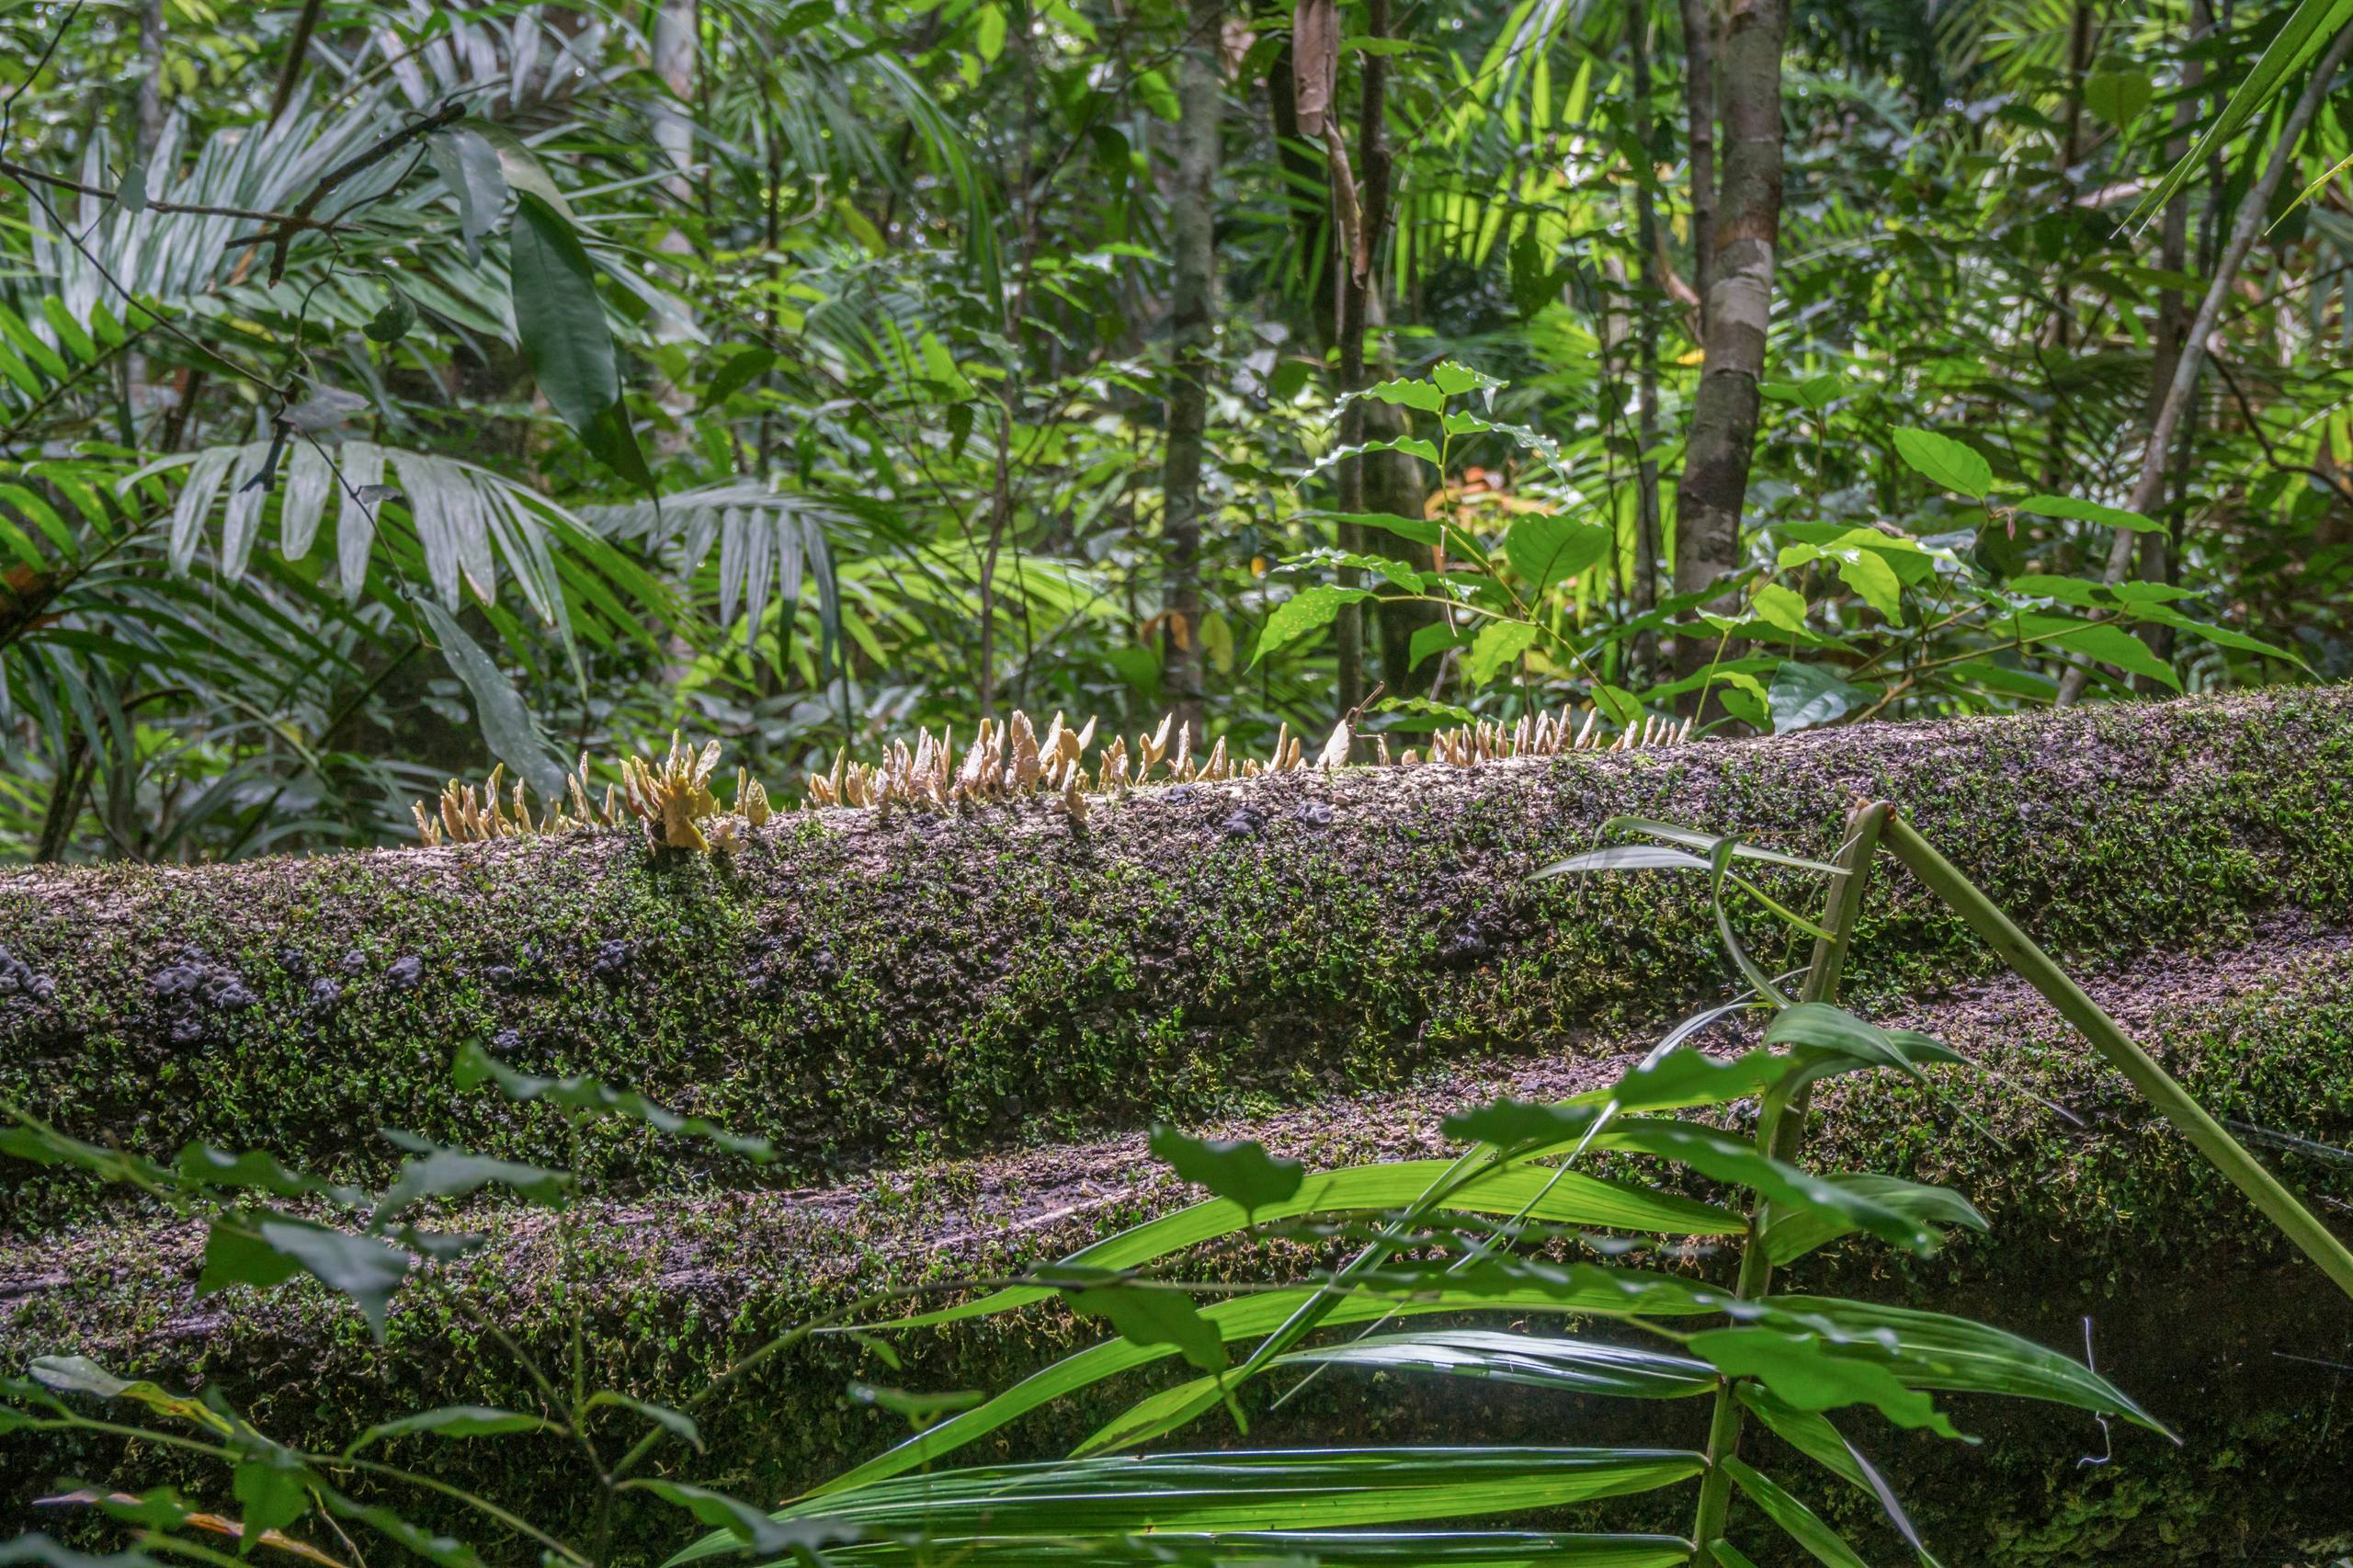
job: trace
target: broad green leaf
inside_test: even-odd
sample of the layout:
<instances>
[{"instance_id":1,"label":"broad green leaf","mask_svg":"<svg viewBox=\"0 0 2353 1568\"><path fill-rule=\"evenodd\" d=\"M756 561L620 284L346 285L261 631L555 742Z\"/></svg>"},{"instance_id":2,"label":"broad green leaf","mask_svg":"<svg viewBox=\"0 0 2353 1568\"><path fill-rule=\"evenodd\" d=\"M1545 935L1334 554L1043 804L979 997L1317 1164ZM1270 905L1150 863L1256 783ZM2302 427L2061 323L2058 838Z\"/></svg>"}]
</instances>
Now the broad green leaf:
<instances>
[{"instance_id":1,"label":"broad green leaf","mask_svg":"<svg viewBox=\"0 0 2353 1568\"><path fill-rule=\"evenodd\" d=\"M1122 1338L1139 1346L1174 1346L1188 1362L1203 1370L1216 1373L1230 1365L1217 1327L1203 1319L1189 1299L1176 1290L1133 1286L1108 1286L1065 1292L1070 1304L1080 1315L1104 1318Z\"/></svg>"},{"instance_id":2,"label":"broad green leaf","mask_svg":"<svg viewBox=\"0 0 2353 1568\"><path fill-rule=\"evenodd\" d=\"M1754 1378L1795 1409L1818 1413L1855 1404L1871 1405L1901 1426L1929 1429L1949 1438L1963 1437L1925 1392L1905 1386L1885 1365L1840 1353L1840 1347L1813 1336L1759 1327L1733 1327L1701 1333L1686 1339L1686 1346L1730 1378Z\"/></svg>"},{"instance_id":3,"label":"broad green leaf","mask_svg":"<svg viewBox=\"0 0 2353 1568\"><path fill-rule=\"evenodd\" d=\"M1359 395L1389 404L1406 406L1434 414L1443 409L1447 394L1432 382L1409 379L1392 379L1377 383L1365 389Z\"/></svg>"},{"instance_id":4,"label":"broad green leaf","mask_svg":"<svg viewBox=\"0 0 2353 1568\"><path fill-rule=\"evenodd\" d=\"M512 303L520 346L541 391L594 456L650 495L655 491L624 406L616 353L592 262L567 221L537 194L520 194L509 236Z\"/></svg>"},{"instance_id":5,"label":"broad green leaf","mask_svg":"<svg viewBox=\"0 0 2353 1568\"><path fill-rule=\"evenodd\" d=\"M1346 513L1319 511L1305 515L1339 524L1377 529L1397 535L1418 544L1436 546L1441 539L1441 525L1433 519L1384 513Z\"/></svg>"},{"instance_id":6,"label":"broad green leaf","mask_svg":"<svg viewBox=\"0 0 2353 1568\"><path fill-rule=\"evenodd\" d=\"M1870 699L1871 692L1849 683L1828 668L1786 660L1777 669L1768 692L1775 733L1786 733L1815 727L1836 721Z\"/></svg>"},{"instance_id":7,"label":"broad green leaf","mask_svg":"<svg viewBox=\"0 0 2353 1568\"><path fill-rule=\"evenodd\" d=\"M1938 486L1972 499L1983 499L1992 487L1992 472L1985 459L1966 444L1936 432L1914 427L1896 427L1892 436L1898 456Z\"/></svg>"},{"instance_id":8,"label":"broad green leaf","mask_svg":"<svg viewBox=\"0 0 2353 1568\"><path fill-rule=\"evenodd\" d=\"M724 403L727 399L775 366L779 356L771 349L748 345L732 355L711 378L704 391L700 405L706 411Z\"/></svg>"},{"instance_id":9,"label":"broad green leaf","mask_svg":"<svg viewBox=\"0 0 2353 1568\"><path fill-rule=\"evenodd\" d=\"M2029 515L2096 523L2106 527L2137 532L2165 532L2164 525L2139 513L2074 498L2038 494L2015 503L2015 510Z\"/></svg>"},{"instance_id":10,"label":"broad green leaf","mask_svg":"<svg viewBox=\"0 0 2353 1568\"><path fill-rule=\"evenodd\" d=\"M199 1186L257 1189L283 1199L324 1195L345 1208L358 1208L369 1202L368 1193L290 1170L267 1152L249 1151L234 1154L193 1142L181 1149L174 1166L181 1179Z\"/></svg>"},{"instance_id":11,"label":"broad green leaf","mask_svg":"<svg viewBox=\"0 0 2353 1568\"><path fill-rule=\"evenodd\" d=\"M1609 1100L1628 1111L1713 1105L1760 1096L1776 1085L1798 1064L1791 1057L1759 1049L1725 1061L1693 1050L1670 1050L1627 1071L1608 1092Z\"/></svg>"},{"instance_id":12,"label":"broad green leaf","mask_svg":"<svg viewBox=\"0 0 2353 1568\"><path fill-rule=\"evenodd\" d=\"M1370 590L1324 584L1304 588L1277 607L1263 626L1252 661L1253 667L1268 653L1333 622L1343 605L1371 597Z\"/></svg>"},{"instance_id":13,"label":"broad green leaf","mask_svg":"<svg viewBox=\"0 0 2353 1568\"><path fill-rule=\"evenodd\" d=\"M481 239L494 228L509 193L498 153L481 135L461 125L435 132L426 139L426 154L434 170L459 202L460 235L471 255L479 259Z\"/></svg>"},{"instance_id":14,"label":"broad green leaf","mask_svg":"<svg viewBox=\"0 0 2353 1568\"><path fill-rule=\"evenodd\" d=\"M526 1432L562 1434L563 1427L540 1417L481 1405L453 1405L423 1412L371 1426L343 1451L347 1459L383 1438L415 1433L426 1433L447 1438L502 1436Z\"/></svg>"},{"instance_id":15,"label":"broad green leaf","mask_svg":"<svg viewBox=\"0 0 2353 1568\"><path fill-rule=\"evenodd\" d=\"M1853 1190L1877 1205L1905 1215L1926 1225L1958 1225L1980 1232L1989 1231L1989 1223L1966 1197L1949 1188L1913 1183L1896 1177L1867 1173L1845 1173L1827 1176L1823 1179ZM1762 1238L1775 1265L1787 1265L1853 1230L1841 1217L1824 1210L1775 1210L1768 1214Z\"/></svg>"},{"instance_id":16,"label":"broad green leaf","mask_svg":"<svg viewBox=\"0 0 2353 1568\"><path fill-rule=\"evenodd\" d=\"M465 631L453 615L433 597L418 595L411 601L427 622L449 668L466 686L484 743L493 755L547 800L562 800L566 770L555 761L515 686Z\"/></svg>"},{"instance_id":17,"label":"broad green leaf","mask_svg":"<svg viewBox=\"0 0 2353 1568\"><path fill-rule=\"evenodd\" d=\"M248 1555L262 1535L291 1526L310 1512L309 1489L314 1483L303 1467L284 1450L269 1449L236 1464L231 1488L240 1506L244 1529L239 1541L240 1553Z\"/></svg>"},{"instance_id":18,"label":"broad green leaf","mask_svg":"<svg viewBox=\"0 0 2353 1568\"><path fill-rule=\"evenodd\" d=\"M1796 1542L1828 1568L1870 1568L1836 1533L1794 1496L1738 1459L1726 1455L1722 1461L1723 1468L1752 1503Z\"/></svg>"},{"instance_id":19,"label":"broad green leaf","mask_svg":"<svg viewBox=\"0 0 2353 1568\"><path fill-rule=\"evenodd\" d=\"M1752 609L1756 616L1790 632L1803 632L1809 606L1802 595L1781 585L1766 582L1756 585L1752 597Z\"/></svg>"},{"instance_id":20,"label":"broad green leaf","mask_svg":"<svg viewBox=\"0 0 2353 1568\"><path fill-rule=\"evenodd\" d=\"M575 1183L571 1174L433 1146L418 1139L387 1132L393 1142L423 1156L404 1163L393 1185L382 1195L369 1221L370 1228L379 1230L415 1203L427 1199L463 1197L489 1185L503 1186L540 1206L562 1207Z\"/></svg>"},{"instance_id":21,"label":"broad green leaf","mask_svg":"<svg viewBox=\"0 0 2353 1568\"><path fill-rule=\"evenodd\" d=\"M1433 369L1431 379L1439 392L1447 397L1459 396L1475 390L1491 392L1504 388L1508 382L1454 360L1442 361Z\"/></svg>"},{"instance_id":22,"label":"broad green leaf","mask_svg":"<svg viewBox=\"0 0 2353 1568\"><path fill-rule=\"evenodd\" d=\"M1515 518L1504 540L1504 553L1516 573L1529 586L1531 596L1561 581L1575 577L1603 559L1613 546L1613 529L1602 524L1580 521L1562 513L1527 512Z\"/></svg>"},{"instance_id":23,"label":"broad green leaf","mask_svg":"<svg viewBox=\"0 0 2353 1568\"><path fill-rule=\"evenodd\" d=\"M2024 641L2049 650L2069 652L2120 667L2130 674L2145 676L2178 692L2181 681L2168 662L2158 659L2140 639L2116 621L2093 621L2076 618L2026 612L2016 617L2014 624Z\"/></svg>"},{"instance_id":24,"label":"broad green leaf","mask_svg":"<svg viewBox=\"0 0 2353 1568\"><path fill-rule=\"evenodd\" d=\"M382 1341L390 1299L405 1279L412 1260L405 1251L376 1237L353 1235L293 1219L265 1214L244 1214L214 1220L210 1227L196 1291L206 1296L235 1283L264 1289L275 1287L299 1272L308 1272L329 1288L349 1298L361 1309L376 1339Z\"/></svg>"},{"instance_id":25,"label":"broad green leaf","mask_svg":"<svg viewBox=\"0 0 2353 1568\"><path fill-rule=\"evenodd\" d=\"M127 1399L160 1415L187 1422L214 1434L228 1434L233 1424L194 1396L174 1393L149 1381L119 1379L85 1357L76 1356L34 1358L26 1370L39 1386L61 1392L84 1392L105 1400Z\"/></svg>"},{"instance_id":26,"label":"broad green leaf","mask_svg":"<svg viewBox=\"0 0 2353 1568\"><path fill-rule=\"evenodd\" d=\"M1876 1026L1831 1003L1802 1002L1779 1012L1767 1027L1764 1044L1805 1048L1850 1059L1864 1065L1893 1068L1918 1081L1927 1081L1915 1062L1924 1060L1958 1063L1963 1058L1933 1039L1914 1031L1890 1031Z\"/></svg>"},{"instance_id":27,"label":"broad green leaf","mask_svg":"<svg viewBox=\"0 0 2353 1568\"><path fill-rule=\"evenodd\" d=\"M2082 102L2091 112L2120 131L2128 130L2149 107L2154 88L2148 74L2136 71L2102 71L2090 74L2083 81Z\"/></svg>"},{"instance_id":28,"label":"broad green leaf","mask_svg":"<svg viewBox=\"0 0 2353 1568\"><path fill-rule=\"evenodd\" d=\"M1837 572L1843 581L1893 625L1903 625L1900 603L1902 585L1893 566L1876 551L1858 548L1842 553L1837 560Z\"/></svg>"},{"instance_id":29,"label":"broad green leaf","mask_svg":"<svg viewBox=\"0 0 2353 1568\"><path fill-rule=\"evenodd\" d=\"M1757 1382L1742 1382L1734 1385L1734 1396L1776 1435L1878 1503L1886 1517L1919 1556L1924 1568L1940 1568L1887 1482L1824 1415L1791 1407Z\"/></svg>"},{"instance_id":30,"label":"broad green leaf","mask_svg":"<svg viewBox=\"0 0 2353 1568\"><path fill-rule=\"evenodd\" d=\"M1631 1534L1568 1534L1495 1530L1436 1531L1383 1529L1375 1531L1302 1530L1166 1531L1080 1541L1051 1538L972 1539L955 1544L953 1568L1095 1568L1098 1565L1132 1564L1139 1568L1687 1568L1688 1545L1677 1537Z\"/></svg>"},{"instance_id":31,"label":"broad green leaf","mask_svg":"<svg viewBox=\"0 0 2353 1568\"><path fill-rule=\"evenodd\" d=\"M1531 623L1514 620L1490 620L1480 630L1461 665L1464 678L1474 687L1487 685L1517 660L1536 640L1538 629Z\"/></svg>"},{"instance_id":32,"label":"broad green leaf","mask_svg":"<svg viewBox=\"0 0 2353 1568\"><path fill-rule=\"evenodd\" d=\"M1587 1340L1472 1329L1442 1329L1421 1333L1377 1336L1286 1353L1276 1364L1320 1365L1351 1369L1426 1372L1615 1397L1675 1398L1711 1392L1717 1381L1709 1365L1688 1357Z\"/></svg>"},{"instance_id":33,"label":"broad green leaf","mask_svg":"<svg viewBox=\"0 0 2353 1568\"><path fill-rule=\"evenodd\" d=\"M1148 1144L1154 1155L1170 1165L1182 1179L1207 1187L1213 1195L1239 1205L1246 1212L1290 1199L1300 1191L1306 1172L1299 1160L1271 1156L1255 1141L1199 1141L1165 1126L1154 1126Z\"/></svg>"}]
</instances>

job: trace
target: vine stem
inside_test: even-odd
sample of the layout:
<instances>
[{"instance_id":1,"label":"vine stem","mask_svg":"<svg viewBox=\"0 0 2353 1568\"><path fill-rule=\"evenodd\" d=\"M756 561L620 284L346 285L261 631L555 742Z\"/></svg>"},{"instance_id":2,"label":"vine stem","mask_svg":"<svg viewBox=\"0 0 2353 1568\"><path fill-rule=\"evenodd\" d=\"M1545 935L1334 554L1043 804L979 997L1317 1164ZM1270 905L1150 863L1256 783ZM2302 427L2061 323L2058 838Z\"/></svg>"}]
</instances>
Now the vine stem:
<instances>
[{"instance_id":1,"label":"vine stem","mask_svg":"<svg viewBox=\"0 0 2353 1568\"><path fill-rule=\"evenodd\" d=\"M1836 999L1845 960L1867 893L1870 867L1892 812L1886 802L1859 801L1849 814L1836 864L1841 869L1827 890L1823 924L1800 993L1802 1002L1830 1002ZM1733 1379L1719 1378L1706 1448L1707 1469L1702 1478L1691 1534L1694 1562L1713 1562L1712 1543L1722 1537L1730 1506L1732 1477L1723 1461L1736 1457L1744 1423L1744 1409L1735 1397ZM1793 1161L1802 1144L1812 1087L1806 1084L1790 1095L1771 1091L1761 1101L1757 1144L1776 1160ZM1760 1199L1752 1205L1734 1292L1740 1301L1758 1300L1771 1288L1772 1261L1764 1237L1771 1217L1769 1205Z\"/></svg>"},{"instance_id":2,"label":"vine stem","mask_svg":"<svg viewBox=\"0 0 2353 1568\"><path fill-rule=\"evenodd\" d=\"M2353 1297L2353 1253L2168 1073L2124 1033L2115 1021L1991 900L1902 818L1894 817L1886 826L1890 851L1991 947L2011 971L2032 985L2208 1160L2349 1297Z\"/></svg>"}]
</instances>

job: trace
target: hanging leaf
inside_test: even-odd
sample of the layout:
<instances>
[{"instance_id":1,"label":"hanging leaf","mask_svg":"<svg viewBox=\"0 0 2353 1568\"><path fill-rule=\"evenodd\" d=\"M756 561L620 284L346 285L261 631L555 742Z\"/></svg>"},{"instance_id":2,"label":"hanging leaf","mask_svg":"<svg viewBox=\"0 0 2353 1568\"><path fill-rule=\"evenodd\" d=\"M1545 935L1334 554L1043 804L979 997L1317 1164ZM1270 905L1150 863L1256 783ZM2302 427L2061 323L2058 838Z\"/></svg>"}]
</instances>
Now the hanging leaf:
<instances>
[{"instance_id":1,"label":"hanging leaf","mask_svg":"<svg viewBox=\"0 0 2353 1568\"><path fill-rule=\"evenodd\" d=\"M1871 693L1848 682L1828 669L1794 661L1785 661L1778 667L1768 692L1774 732L1780 734L1814 727L1836 721L1869 700Z\"/></svg>"},{"instance_id":2,"label":"hanging leaf","mask_svg":"<svg viewBox=\"0 0 2353 1568\"><path fill-rule=\"evenodd\" d=\"M623 402L615 348L590 258L568 222L541 198L528 191L518 198L510 235L511 299L520 344L539 386L593 456L651 495L655 490Z\"/></svg>"},{"instance_id":3,"label":"hanging leaf","mask_svg":"<svg viewBox=\"0 0 2353 1568\"><path fill-rule=\"evenodd\" d=\"M1985 459L1967 445L1938 433L1914 427L1899 427L1892 433L1897 455L1939 487L1975 499L1982 499L1992 487L1992 472Z\"/></svg>"},{"instance_id":4,"label":"hanging leaf","mask_svg":"<svg viewBox=\"0 0 2353 1568\"><path fill-rule=\"evenodd\" d=\"M1148 1144L1154 1155L1169 1165L1182 1179L1206 1187L1216 1196L1240 1205L1247 1214L1267 1205L1285 1202L1298 1193L1304 1179L1304 1165L1296 1159L1273 1157L1256 1141L1198 1141L1166 1126L1154 1126Z\"/></svg>"}]
</instances>

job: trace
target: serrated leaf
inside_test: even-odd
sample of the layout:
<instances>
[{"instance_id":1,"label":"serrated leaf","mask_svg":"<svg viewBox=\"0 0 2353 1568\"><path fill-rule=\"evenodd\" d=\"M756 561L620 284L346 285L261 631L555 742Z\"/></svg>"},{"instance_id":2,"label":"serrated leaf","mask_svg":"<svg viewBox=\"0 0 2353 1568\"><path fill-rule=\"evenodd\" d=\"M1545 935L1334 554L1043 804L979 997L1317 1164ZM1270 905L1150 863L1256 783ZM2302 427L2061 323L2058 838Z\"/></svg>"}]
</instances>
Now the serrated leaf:
<instances>
[{"instance_id":1,"label":"serrated leaf","mask_svg":"<svg viewBox=\"0 0 2353 1568\"><path fill-rule=\"evenodd\" d=\"M1156 1125L1150 1135L1149 1150L1185 1180L1207 1187L1213 1195L1239 1205L1246 1213L1290 1199L1299 1192L1305 1176L1304 1165L1296 1159L1273 1157L1256 1141L1196 1140L1166 1126Z\"/></svg>"},{"instance_id":2,"label":"serrated leaf","mask_svg":"<svg viewBox=\"0 0 2353 1568\"><path fill-rule=\"evenodd\" d=\"M1119 1285L1064 1292L1074 1312L1107 1320L1123 1339L1141 1346L1172 1345L1187 1361L1203 1371L1219 1372L1230 1365L1217 1327L1205 1320L1188 1298L1174 1290Z\"/></svg>"},{"instance_id":3,"label":"serrated leaf","mask_svg":"<svg viewBox=\"0 0 2353 1568\"><path fill-rule=\"evenodd\" d=\"M1268 653L1333 622L1343 605L1370 597L1370 590L1323 584L1304 588L1277 607L1263 627L1251 662L1254 666Z\"/></svg>"},{"instance_id":4,"label":"serrated leaf","mask_svg":"<svg viewBox=\"0 0 2353 1568\"><path fill-rule=\"evenodd\" d=\"M1992 487L1992 472L1985 459L1968 445L1936 432L1915 427L1896 427L1892 436L1897 453L1904 460L1941 488L1974 499L1983 499Z\"/></svg>"}]
</instances>

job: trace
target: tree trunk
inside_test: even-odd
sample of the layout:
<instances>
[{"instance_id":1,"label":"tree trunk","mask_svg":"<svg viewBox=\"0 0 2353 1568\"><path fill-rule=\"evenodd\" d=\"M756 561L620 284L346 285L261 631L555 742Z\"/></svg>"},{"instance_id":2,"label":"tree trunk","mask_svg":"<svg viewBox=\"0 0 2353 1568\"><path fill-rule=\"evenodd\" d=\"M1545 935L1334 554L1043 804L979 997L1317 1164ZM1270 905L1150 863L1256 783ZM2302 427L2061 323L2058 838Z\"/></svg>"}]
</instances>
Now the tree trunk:
<instances>
[{"instance_id":1,"label":"tree trunk","mask_svg":"<svg viewBox=\"0 0 2353 1568\"><path fill-rule=\"evenodd\" d=\"M1719 83L1726 142L1722 188L1709 253L1704 316L1704 357L1677 495L1675 585L1678 594L1705 592L1739 567L1741 516L1752 458L1772 299L1782 188L1780 57L1788 17L1788 0L1735 0L1728 19ZM1716 643L1703 635L1677 637L1677 676L1696 675L1716 656ZM1720 597L1716 608L1734 608Z\"/></svg>"},{"instance_id":2,"label":"tree trunk","mask_svg":"<svg viewBox=\"0 0 2353 1568\"><path fill-rule=\"evenodd\" d=\"M1199 563L1202 536L1200 483L1214 328L1215 267L1213 189L1220 156L1222 80L1218 54L1224 0L1191 0L1185 46L1178 63L1179 119L1176 179L1171 197L1170 226L1175 264L1170 318L1170 369L1165 401L1166 441L1163 478L1166 582L1164 601L1164 687L1178 718L1199 744L1203 733L1201 597Z\"/></svg>"},{"instance_id":3,"label":"tree trunk","mask_svg":"<svg viewBox=\"0 0 2353 1568\"><path fill-rule=\"evenodd\" d=\"M2238 271L2261 232L2268 209L2295 157L2297 146L2353 45L2353 26L2347 27L2331 43L2280 126L2273 152L2235 210L2230 233L2185 338L2145 440L2137 476L2125 509L2147 515L2160 507L2173 442L2194 402L2197 385L2208 358L2208 344L2234 287ZM2111 585L2123 580L2133 560L2137 535L2131 529L2117 529L2102 580ZM2055 701L2063 708L2077 702L2090 677L2091 663L2079 660L2063 674Z\"/></svg>"},{"instance_id":4,"label":"tree trunk","mask_svg":"<svg viewBox=\"0 0 2353 1568\"><path fill-rule=\"evenodd\" d=\"M1692 287L1699 298L1703 335L1714 242L1717 183L1714 153L1718 104L1717 82L1714 65L1714 25L1710 0L1681 0L1686 66L1686 86L1693 265Z\"/></svg>"},{"instance_id":5,"label":"tree trunk","mask_svg":"<svg viewBox=\"0 0 2353 1568\"><path fill-rule=\"evenodd\" d=\"M1636 304L1640 312L1636 334L1636 520L1631 608L1638 618L1655 608L1661 550L1659 468L1656 454L1658 440L1658 313L1654 278L1660 252L1655 205L1647 178L1634 185L1639 275L1644 283ZM1630 8L1629 37L1632 57L1633 136L1646 163L1652 158L1652 80L1647 6ZM1629 686L1639 691L1656 679L1658 636L1654 630L1638 631L1631 644Z\"/></svg>"}]
</instances>

